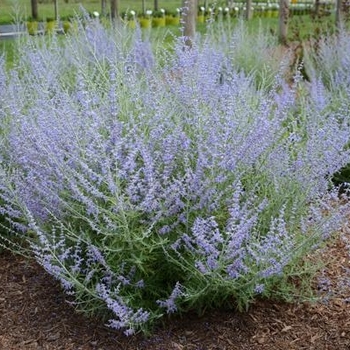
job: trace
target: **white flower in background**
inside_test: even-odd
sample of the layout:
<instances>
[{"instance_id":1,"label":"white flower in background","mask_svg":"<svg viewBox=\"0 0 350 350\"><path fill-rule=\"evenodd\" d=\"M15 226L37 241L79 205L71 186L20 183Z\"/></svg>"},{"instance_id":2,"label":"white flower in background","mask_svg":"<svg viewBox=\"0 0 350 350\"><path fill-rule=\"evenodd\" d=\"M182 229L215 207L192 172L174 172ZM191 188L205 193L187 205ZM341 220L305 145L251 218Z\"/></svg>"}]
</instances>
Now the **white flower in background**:
<instances>
[{"instance_id":1,"label":"white flower in background","mask_svg":"<svg viewBox=\"0 0 350 350\"><path fill-rule=\"evenodd\" d=\"M152 14L152 10L148 10L146 11L146 15L147 15L151 16Z\"/></svg>"},{"instance_id":2,"label":"white flower in background","mask_svg":"<svg viewBox=\"0 0 350 350\"><path fill-rule=\"evenodd\" d=\"M176 8L176 10L179 14L180 12L180 8Z\"/></svg>"},{"instance_id":3,"label":"white flower in background","mask_svg":"<svg viewBox=\"0 0 350 350\"><path fill-rule=\"evenodd\" d=\"M205 10L206 9L202 6L201 5L200 9L203 13Z\"/></svg>"},{"instance_id":4,"label":"white flower in background","mask_svg":"<svg viewBox=\"0 0 350 350\"><path fill-rule=\"evenodd\" d=\"M221 12L222 12L223 8L222 7L218 7L218 11Z\"/></svg>"},{"instance_id":5,"label":"white flower in background","mask_svg":"<svg viewBox=\"0 0 350 350\"><path fill-rule=\"evenodd\" d=\"M234 8L235 12L238 12L240 10L238 9L240 8L236 7Z\"/></svg>"},{"instance_id":6,"label":"white flower in background","mask_svg":"<svg viewBox=\"0 0 350 350\"><path fill-rule=\"evenodd\" d=\"M208 12L211 13L212 13L213 9L212 8L208 8Z\"/></svg>"},{"instance_id":7,"label":"white flower in background","mask_svg":"<svg viewBox=\"0 0 350 350\"><path fill-rule=\"evenodd\" d=\"M131 10L130 13L133 17L134 16L136 15L136 12L133 10Z\"/></svg>"},{"instance_id":8,"label":"white flower in background","mask_svg":"<svg viewBox=\"0 0 350 350\"><path fill-rule=\"evenodd\" d=\"M92 13L94 17L98 18L99 16L99 12L95 11L92 12L94 13Z\"/></svg>"},{"instance_id":9,"label":"white flower in background","mask_svg":"<svg viewBox=\"0 0 350 350\"><path fill-rule=\"evenodd\" d=\"M229 8L227 7L225 7L224 11L227 12L229 12Z\"/></svg>"},{"instance_id":10,"label":"white flower in background","mask_svg":"<svg viewBox=\"0 0 350 350\"><path fill-rule=\"evenodd\" d=\"M162 8L161 7L160 12L163 14L165 14L165 10Z\"/></svg>"}]
</instances>

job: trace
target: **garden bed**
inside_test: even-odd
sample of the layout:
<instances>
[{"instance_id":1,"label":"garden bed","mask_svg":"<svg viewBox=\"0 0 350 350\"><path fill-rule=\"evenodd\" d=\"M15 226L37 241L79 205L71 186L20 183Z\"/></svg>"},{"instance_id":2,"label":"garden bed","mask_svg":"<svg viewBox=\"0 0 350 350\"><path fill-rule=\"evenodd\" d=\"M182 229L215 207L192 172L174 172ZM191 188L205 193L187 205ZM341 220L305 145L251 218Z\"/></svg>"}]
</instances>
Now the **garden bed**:
<instances>
[{"instance_id":1,"label":"garden bed","mask_svg":"<svg viewBox=\"0 0 350 350\"><path fill-rule=\"evenodd\" d=\"M53 36L28 38L19 48L19 62L11 75L7 76L4 59L2 65L3 129L0 200L1 227L6 231L0 238L15 251L17 240L27 242L37 263L4 253L0 272L2 313L0 347L8 349L261 349L328 348L346 349L349 345L349 255L348 232L343 230L334 241L331 235L347 225L350 203L338 200L338 189L331 184L339 170L348 168L350 127L347 119L349 87L346 61L342 59L349 40L345 33L334 42L320 40L319 55L305 51L305 67L299 66L300 52L291 48L282 63L275 56L275 39L262 33L252 36L240 26L232 37L232 48L221 47L214 31L194 50L185 50L181 38L174 43L174 49L158 57L151 41L142 38L142 31L114 31L93 20L62 42ZM313 274L321 261L327 265L314 280ZM76 313L75 309L97 317L92 320ZM316 289L317 303L309 290Z\"/></svg>"},{"instance_id":2,"label":"garden bed","mask_svg":"<svg viewBox=\"0 0 350 350\"><path fill-rule=\"evenodd\" d=\"M57 283L35 263L22 257L3 252L0 256L0 330L0 348L10 350L27 349L102 350L116 349L131 350L140 349L144 350L171 349L177 350L252 349L265 350L282 349L328 349L347 350L350 345L350 304L345 302L350 296L349 285L339 289L339 284L349 279L345 272L350 268L349 254L344 239L348 233L344 232L321 253L323 260L329 262L320 279L328 278L327 287L319 283L318 288L323 290L323 302L292 304L274 302L270 300L261 300L254 303L248 312L243 313L221 310L210 312L201 317L194 314L186 315L182 318L178 316L166 321L164 326L158 328L149 339L139 335L127 338L123 334L104 328L98 320L85 318L75 312Z\"/></svg>"}]
</instances>

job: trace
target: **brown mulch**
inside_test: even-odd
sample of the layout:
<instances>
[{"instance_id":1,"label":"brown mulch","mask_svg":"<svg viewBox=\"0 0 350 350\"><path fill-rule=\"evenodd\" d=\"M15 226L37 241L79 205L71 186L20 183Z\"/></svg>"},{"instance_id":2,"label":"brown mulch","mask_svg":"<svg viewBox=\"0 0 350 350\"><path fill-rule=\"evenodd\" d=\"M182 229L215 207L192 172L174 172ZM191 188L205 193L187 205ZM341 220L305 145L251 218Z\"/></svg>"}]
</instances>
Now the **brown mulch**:
<instances>
[{"instance_id":1,"label":"brown mulch","mask_svg":"<svg viewBox=\"0 0 350 350\"><path fill-rule=\"evenodd\" d=\"M350 350L350 263L349 251L344 240L349 234L343 233L326 248L318 253L328 264L319 277L321 281L318 288L323 295L323 300L316 303L297 303L291 304L274 302L270 300L258 301L245 313L230 311L215 311L200 317L196 315L186 315L169 320L155 331L152 337L146 338L141 335L127 338L119 333L106 328L97 320L87 318L77 313L62 292L59 285L34 262L7 252L0 253L0 349L13 350L21 349L34 350L120 350L161 350L217 350L253 349L261 350L326 349Z\"/></svg>"}]
</instances>

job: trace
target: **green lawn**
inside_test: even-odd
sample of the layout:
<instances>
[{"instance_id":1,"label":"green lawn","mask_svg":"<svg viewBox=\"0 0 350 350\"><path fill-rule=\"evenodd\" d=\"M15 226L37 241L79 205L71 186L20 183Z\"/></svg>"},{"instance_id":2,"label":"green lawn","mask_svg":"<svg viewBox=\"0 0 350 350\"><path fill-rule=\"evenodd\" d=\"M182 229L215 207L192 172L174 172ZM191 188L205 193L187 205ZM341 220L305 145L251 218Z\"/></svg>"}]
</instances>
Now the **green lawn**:
<instances>
[{"instance_id":1,"label":"green lawn","mask_svg":"<svg viewBox=\"0 0 350 350\"><path fill-rule=\"evenodd\" d=\"M6 39L4 40L0 40L0 56L3 55L5 55L6 62L8 67L10 68L13 64L15 60L15 54L16 40L12 39Z\"/></svg>"},{"instance_id":2,"label":"green lawn","mask_svg":"<svg viewBox=\"0 0 350 350\"><path fill-rule=\"evenodd\" d=\"M14 6L14 0L1 0L0 5L0 23L7 23L12 22L14 18L18 18L27 19L31 14L30 0L17 0L18 5ZM60 17L63 18L74 15L75 13L79 13L81 5L88 11L91 12L96 11L100 13L101 11L101 0L83 0L79 1L75 0L58 0L58 12ZM44 0L38 7L39 16L41 19L52 18L54 17L54 5L52 1ZM120 10L123 12L131 9L139 13L142 11L142 0L120 0ZM181 6L182 0L158 0L159 8L163 8L169 10L175 10L176 8ZM154 1L146 0L145 3L147 9L154 9ZM107 1L107 5L109 6L109 1ZM107 11L110 9L107 6Z\"/></svg>"},{"instance_id":3,"label":"green lawn","mask_svg":"<svg viewBox=\"0 0 350 350\"><path fill-rule=\"evenodd\" d=\"M25 20L31 16L31 4L30 0L0 0L0 24L9 23L19 19ZM65 18L80 12L80 6L82 5L87 11L91 12L96 11L101 13L101 0L58 0L58 11L60 18ZM40 0L38 7L39 17L43 20L49 18L53 18L55 14L53 0ZM142 13L142 0L119 0L120 6L120 12L122 13L128 10L133 10L138 13ZM158 7L170 11L174 11L182 6L182 0L158 0ZM227 0L218 0L214 2L206 0L199 0L198 2L199 6L213 6L217 7L222 6L223 8L227 5ZM144 0L145 9L154 9L154 0ZM312 0L299 0L297 4L291 6L297 6L305 4L309 4L306 6L312 6ZM266 7L267 0L255 0L252 5L256 7L256 3L263 2ZM236 0L235 4L239 3L243 4L246 0ZM107 0L107 11L109 11L109 0ZM278 3L278 0L272 0L271 3Z\"/></svg>"}]
</instances>

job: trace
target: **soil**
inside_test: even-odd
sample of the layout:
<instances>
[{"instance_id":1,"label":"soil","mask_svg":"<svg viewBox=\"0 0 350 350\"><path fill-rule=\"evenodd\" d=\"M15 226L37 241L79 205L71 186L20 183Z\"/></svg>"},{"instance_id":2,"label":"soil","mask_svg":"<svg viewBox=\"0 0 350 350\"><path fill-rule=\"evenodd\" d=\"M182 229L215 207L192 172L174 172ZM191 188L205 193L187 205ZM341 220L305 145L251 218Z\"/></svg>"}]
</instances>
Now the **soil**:
<instances>
[{"instance_id":1,"label":"soil","mask_svg":"<svg viewBox=\"0 0 350 350\"><path fill-rule=\"evenodd\" d=\"M32 260L4 251L0 255L0 349L9 350L25 349L45 350L139 350L172 350L246 350L267 350L326 349L350 350L350 258L346 239L350 234L343 232L325 248L317 253L327 263L325 268L319 275L314 288L322 297L319 301L312 303L286 303L263 300L256 301L247 312L239 313L234 311L220 310L209 312L202 317L192 314L170 319L157 329L151 337L147 338L139 334L132 337L126 337L120 333L106 328L99 320L88 318L76 312L56 281Z\"/></svg>"}]
</instances>

